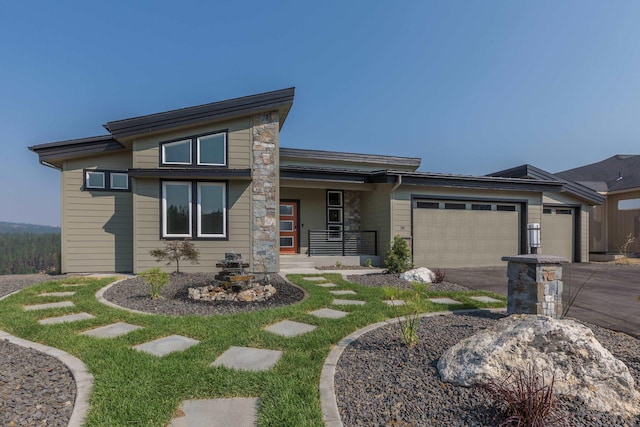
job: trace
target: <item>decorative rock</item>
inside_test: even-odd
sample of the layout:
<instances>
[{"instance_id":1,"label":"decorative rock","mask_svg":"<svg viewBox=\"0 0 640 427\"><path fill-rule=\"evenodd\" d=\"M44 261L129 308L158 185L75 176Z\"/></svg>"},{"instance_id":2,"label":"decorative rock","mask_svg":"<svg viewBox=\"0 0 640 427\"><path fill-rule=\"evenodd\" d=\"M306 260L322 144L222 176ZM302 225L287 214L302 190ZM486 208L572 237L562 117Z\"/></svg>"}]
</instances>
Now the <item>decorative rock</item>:
<instances>
[{"instance_id":1,"label":"decorative rock","mask_svg":"<svg viewBox=\"0 0 640 427\"><path fill-rule=\"evenodd\" d=\"M222 301L239 301L244 302L259 301L263 301L273 296L276 292L276 288L271 285L261 285L257 283L251 283L248 288L238 292L233 292L216 285L209 285L202 287L192 288L188 288L188 297L195 300Z\"/></svg>"},{"instance_id":2,"label":"decorative rock","mask_svg":"<svg viewBox=\"0 0 640 427\"><path fill-rule=\"evenodd\" d=\"M432 283L435 279L435 273L428 269L429 268L421 267L416 269L410 270L403 273L400 276L401 279L411 282Z\"/></svg>"},{"instance_id":3,"label":"decorative rock","mask_svg":"<svg viewBox=\"0 0 640 427\"><path fill-rule=\"evenodd\" d=\"M602 412L610 412L627 416L640 414L640 393L634 389L634 380L625 364L617 359L597 341L589 328L570 320L558 320L547 316L525 315L512 315L502 320L491 330L484 331L462 341L450 348L438 361L438 369L444 381L467 386L491 380L502 380L513 374L528 370L531 365L537 373L545 376L545 383L549 385L552 374L554 377L554 394L579 397L589 408Z\"/></svg>"}]
</instances>

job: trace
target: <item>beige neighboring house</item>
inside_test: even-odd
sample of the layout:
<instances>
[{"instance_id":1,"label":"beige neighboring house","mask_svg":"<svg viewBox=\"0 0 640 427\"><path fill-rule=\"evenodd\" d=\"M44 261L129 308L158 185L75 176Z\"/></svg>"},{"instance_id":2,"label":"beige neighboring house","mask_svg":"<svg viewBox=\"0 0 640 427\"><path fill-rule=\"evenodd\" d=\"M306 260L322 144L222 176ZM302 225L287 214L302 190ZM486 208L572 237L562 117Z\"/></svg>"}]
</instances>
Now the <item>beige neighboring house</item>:
<instances>
[{"instance_id":1,"label":"beige neighboring house","mask_svg":"<svg viewBox=\"0 0 640 427\"><path fill-rule=\"evenodd\" d=\"M629 233L637 239L629 248L630 252L640 253L640 155L616 155L601 161L555 174L564 179L584 185L606 197L605 203L592 207L590 221L590 236L589 247L592 254L618 253L620 247L626 240Z\"/></svg>"},{"instance_id":2,"label":"beige neighboring house","mask_svg":"<svg viewBox=\"0 0 640 427\"><path fill-rule=\"evenodd\" d=\"M396 234L409 241L416 265L434 268L502 265L501 256L528 253L527 223L542 224L541 246L537 252L562 255L576 262L588 261L588 225L590 206L599 205L605 198L589 189L560 179L550 174L511 176L472 176L419 172L420 158L298 149L281 147L279 133L293 104L294 88L287 89L106 123L107 135L30 146L43 164L61 170L62 272L139 272L160 264L148 253L170 239L192 239L201 254L199 265L186 263L182 269L187 272L212 271L228 251L242 254L250 263L252 271L278 271L281 263L302 259L314 264L361 263L368 259L378 265Z\"/></svg>"}]
</instances>

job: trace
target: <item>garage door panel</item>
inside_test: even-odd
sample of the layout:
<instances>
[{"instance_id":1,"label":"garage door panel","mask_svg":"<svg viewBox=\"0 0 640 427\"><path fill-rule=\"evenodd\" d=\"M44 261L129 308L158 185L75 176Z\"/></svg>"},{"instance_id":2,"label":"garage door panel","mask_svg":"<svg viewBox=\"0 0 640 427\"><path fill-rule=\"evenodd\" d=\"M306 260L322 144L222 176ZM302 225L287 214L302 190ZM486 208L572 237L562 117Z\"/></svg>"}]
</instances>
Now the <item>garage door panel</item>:
<instances>
[{"instance_id":1,"label":"garage door panel","mask_svg":"<svg viewBox=\"0 0 640 427\"><path fill-rule=\"evenodd\" d=\"M414 209L414 263L418 266L425 266L431 268L439 268L465 266L489 266L502 265L501 256L519 254L519 213L515 211L484 211L433 209Z\"/></svg>"},{"instance_id":2,"label":"garage door panel","mask_svg":"<svg viewBox=\"0 0 640 427\"><path fill-rule=\"evenodd\" d=\"M572 262L574 259L574 246L575 214L572 209L545 209L542 225L541 236L542 253L548 255L563 256ZM567 212L565 213L557 213L559 212Z\"/></svg>"}]
</instances>

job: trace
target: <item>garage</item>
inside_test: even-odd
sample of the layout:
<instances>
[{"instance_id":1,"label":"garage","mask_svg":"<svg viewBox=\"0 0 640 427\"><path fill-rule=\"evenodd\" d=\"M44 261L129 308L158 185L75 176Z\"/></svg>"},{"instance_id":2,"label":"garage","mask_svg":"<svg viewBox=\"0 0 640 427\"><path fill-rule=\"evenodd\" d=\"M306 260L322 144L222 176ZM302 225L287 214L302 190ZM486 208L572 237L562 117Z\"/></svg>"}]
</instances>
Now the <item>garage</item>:
<instances>
[{"instance_id":1,"label":"garage","mask_svg":"<svg viewBox=\"0 0 640 427\"><path fill-rule=\"evenodd\" d=\"M465 266L493 266L502 265L501 257L521 253L522 217L523 205L518 203L483 201L415 199L412 204L413 253L415 265L431 268L443 268Z\"/></svg>"},{"instance_id":2,"label":"garage","mask_svg":"<svg viewBox=\"0 0 640 427\"><path fill-rule=\"evenodd\" d=\"M575 261L574 257L575 231L575 209L568 207L560 207L544 206L541 229L541 242L543 254L561 256L571 261Z\"/></svg>"}]
</instances>

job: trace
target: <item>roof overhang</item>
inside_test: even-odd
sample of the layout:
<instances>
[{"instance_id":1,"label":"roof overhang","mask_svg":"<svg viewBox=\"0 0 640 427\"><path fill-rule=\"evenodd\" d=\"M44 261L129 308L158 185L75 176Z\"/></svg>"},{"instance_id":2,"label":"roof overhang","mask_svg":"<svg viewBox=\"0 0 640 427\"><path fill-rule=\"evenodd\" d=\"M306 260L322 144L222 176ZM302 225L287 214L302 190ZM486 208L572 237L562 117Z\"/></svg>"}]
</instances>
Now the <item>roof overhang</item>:
<instances>
[{"instance_id":1,"label":"roof overhang","mask_svg":"<svg viewBox=\"0 0 640 427\"><path fill-rule=\"evenodd\" d=\"M279 153L281 161L284 159L305 160L310 161L359 163L395 167L406 167L415 170L421 165L421 158L381 155L377 155L330 151L290 148L280 147Z\"/></svg>"},{"instance_id":2,"label":"roof overhang","mask_svg":"<svg viewBox=\"0 0 640 427\"><path fill-rule=\"evenodd\" d=\"M251 173L251 169L233 169L221 168L217 169L203 168L156 168L152 169L128 169L129 176L136 178L185 179L213 179L236 180L245 180L250 181L252 177Z\"/></svg>"},{"instance_id":3,"label":"roof overhang","mask_svg":"<svg viewBox=\"0 0 640 427\"><path fill-rule=\"evenodd\" d=\"M29 149L38 155L40 162L58 169L62 169L62 161L88 155L95 155L123 149L126 148L111 135L100 136L49 143L31 146Z\"/></svg>"}]
</instances>

